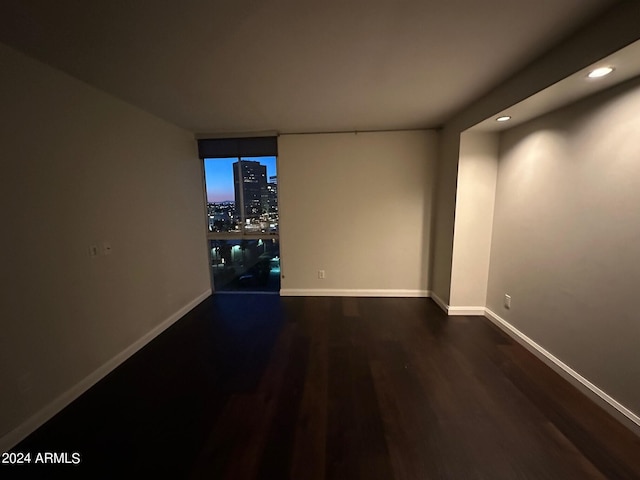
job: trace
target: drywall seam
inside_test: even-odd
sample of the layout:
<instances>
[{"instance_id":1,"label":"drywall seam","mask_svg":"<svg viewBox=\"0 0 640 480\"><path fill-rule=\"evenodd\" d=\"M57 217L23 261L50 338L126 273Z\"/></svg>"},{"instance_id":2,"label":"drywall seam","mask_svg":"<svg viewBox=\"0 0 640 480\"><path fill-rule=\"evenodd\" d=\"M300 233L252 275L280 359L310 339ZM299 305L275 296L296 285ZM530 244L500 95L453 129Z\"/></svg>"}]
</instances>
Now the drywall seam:
<instances>
[{"instance_id":1,"label":"drywall seam","mask_svg":"<svg viewBox=\"0 0 640 480\"><path fill-rule=\"evenodd\" d=\"M431 296L431 292L427 290L411 290L389 289L280 289L280 296L326 296L349 297L412 297L427 298Z\"/></svg>"},{"instance_id":2,"label":"drywall seam","mask_svg":"<svg viewBox=\"0 0 640 480\"><path fill-rule=\"evenodd\" d=\"M0 438L0 452L4 452L9 450L45 423L125 361L200 303L212 294L212 290L208 289L173 314L138 340L122 351L50 403L13 430Z\"/></svg>"},{"instance_id":3,"label":"drywall seam","mask_svg":"<svg viewBox=\"0 0 640 480\"><path fill-rule=\"evenodd\" d=\"M485 307L485 317L514 339L546 364L593 400L636 434L640 437L640 417L613 398L556 357L494 312Z\"/></svg>"}]
</instances>

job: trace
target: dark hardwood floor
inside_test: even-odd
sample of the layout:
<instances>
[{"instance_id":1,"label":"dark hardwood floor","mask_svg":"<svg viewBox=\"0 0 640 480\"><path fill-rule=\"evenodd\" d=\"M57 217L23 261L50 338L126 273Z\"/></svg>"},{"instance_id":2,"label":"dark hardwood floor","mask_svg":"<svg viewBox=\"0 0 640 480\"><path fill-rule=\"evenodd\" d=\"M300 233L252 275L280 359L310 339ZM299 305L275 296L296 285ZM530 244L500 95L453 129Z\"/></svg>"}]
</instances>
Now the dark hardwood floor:
<instances>
[{"instance_id":1,"label":"dark hardwood floor","mask_svg":"<svg viewBox=\"0 0 640 480\"><path fill-rule=\"evenodd\" d=\"M79 452L82 460L79 465L0 467L0 478L163 478L341 480L510 479L640 479L640 440L482 317L446 317L431 300L380 298L280 298L274 295L218 295L205 301L16 447L13 452Z\"/></svg>"}]
</instances>

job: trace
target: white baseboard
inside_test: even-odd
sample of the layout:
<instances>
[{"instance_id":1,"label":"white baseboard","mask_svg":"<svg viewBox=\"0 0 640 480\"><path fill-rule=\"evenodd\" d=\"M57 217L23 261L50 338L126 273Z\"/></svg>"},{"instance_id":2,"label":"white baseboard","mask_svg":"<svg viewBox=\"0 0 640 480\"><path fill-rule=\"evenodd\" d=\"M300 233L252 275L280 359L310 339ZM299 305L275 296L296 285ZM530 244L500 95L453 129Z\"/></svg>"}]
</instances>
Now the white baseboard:
<instances>
[{"instance_id":1,"label":"white baseboard","mask_svg":"<svg viewBox=\"0 0 640 480\"><path fill-rule=\"evenodd\" d=\"M640 437L640 417L613 398L563 362L494 312L485 307L485 316L502 330L532 353L547 365L576 387L631 430Z\"/></svg>"},{"instance_id":2,"label":"white baseboard","mask_svg":"<svg viewBox=\"0 0 640 480\"><path fill-rule=\"evenodd\" d=\"M485 306L450 306L436 294L434 292L430 292L431 294L430 296L441 309L450 316L485 316Z\"/></svg>"},{"instance_id":3,"label":"white baseboard","mask_svg":"<svg viewBox=\"0 0 640 480\"><path fill-rule=\"evenodd\" d=\"M485 316L485 306L464 306L458 307L449 305L441 299L438 295L433 292L432 291L430 296L441 309L450 316Z\"/></svg>"},{"instance_id":4,"label":"white baseboard","mask_svg":"<svg viewBox=\"0 0 640 480\"><path fill-rule=\"evenodd\" d=\"M478 306L468 306L460 307L448 306L446 310L449 316L485 316L485 308Z\"/></svg>"},{"instance_id":5,"label":"white baseboard","mask_svg":"<svg viewBox=\"0 0 640 480\"><path fill-rule=\"evenodd\" d=\"M0 452L4 452L9 450L49 420L135 353L187 313L212 294L209 288L187 304L131 345L122 351L50 403L16 428L0 438Z\"/></svg>"},{"instance_id":6,"label":"white baseboard","mask_svg":"<svg viewBox=\"0 0 640 480\"><path fill-rule=\"evenodd\" d=\"M427 290L412 290L390 289L280 289L280 296L325 296L348 297L416 297L425 298L430 297L431 292Z\"/></svg>"},{"instance_id":7,"label":"white baseboard","mask_svg":"<svg viewBox=\"0 0 640 480\"><path fill-rule=\"evenodd\" d=\"M432 291L431 293L431 297L438 306L446 313L448 313L449 307L446 302L443 301L437 294Z\"/></svg>"}]
</instances>

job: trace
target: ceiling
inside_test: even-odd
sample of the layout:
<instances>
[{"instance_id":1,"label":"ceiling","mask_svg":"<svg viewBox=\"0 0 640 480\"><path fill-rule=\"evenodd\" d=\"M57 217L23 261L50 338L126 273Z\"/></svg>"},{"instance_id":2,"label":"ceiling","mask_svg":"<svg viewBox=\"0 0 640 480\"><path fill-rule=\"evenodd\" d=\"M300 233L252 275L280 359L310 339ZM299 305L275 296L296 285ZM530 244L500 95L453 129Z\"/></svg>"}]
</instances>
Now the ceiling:
<instances>
[{"instance_id":1,"label":"ceiling","mask_svg":"<svg viewBox=\"0 0 640 480\"><path fill-rule=\"evenodd\" d=\"M640 41L636 41L563 79L552 85L480 122L469 129L475 131L495 132L508 129L551 111L640 75ZM605 66L613 67L614 71L608 76L593 79L588 77L589 72L596 68ZM501 122L495 120L502 116L507 116L511 117L509 121Z\"/></svg>"},{"instance_id":2,"label":"ceiling","mask_svg":"<svg viewBox=\"0 0 640 480\"><path fill-rule=\"evenodd\" d=\"M613 0L333 0L314 2L295 0L56 0L2 0L0 7L0 41L41 60L145 110L193 132L228 133L275 131L282 133L427 128L439 126L454 113L519 69L570 33L617 2Z\"/></svg>"}]
</instances>

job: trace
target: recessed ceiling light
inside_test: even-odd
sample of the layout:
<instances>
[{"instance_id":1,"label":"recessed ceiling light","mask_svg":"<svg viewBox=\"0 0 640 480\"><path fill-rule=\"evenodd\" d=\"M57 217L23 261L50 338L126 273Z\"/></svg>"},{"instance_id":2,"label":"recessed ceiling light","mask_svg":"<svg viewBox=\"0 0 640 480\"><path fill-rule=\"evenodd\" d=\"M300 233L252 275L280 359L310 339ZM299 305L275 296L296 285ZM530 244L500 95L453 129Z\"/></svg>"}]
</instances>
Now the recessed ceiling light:
<instances>
[{"instance_id":1,"label":"recessed ceiling light","mask_svg":"<svg viewBox=\"0 0 640 480\"><path fill-rule=\"evenodd\" d=\"M496 117L496 121L501 122L509 121L511 118L511 116L501 116L497 118Z\"/></svg>"},{"instance_id":2,"label":"recessed ceiling light","mask_svg":"<svg viewBox=\"0 0 640 480\"><path fill-rule=\"evenodd\" d=\"M603 67L597 68L591 71L588 75L589 78L600 78L605 76L613 72L614 68L609 66L605 66L607 67Z\"/></svg>"}]
</instances>

